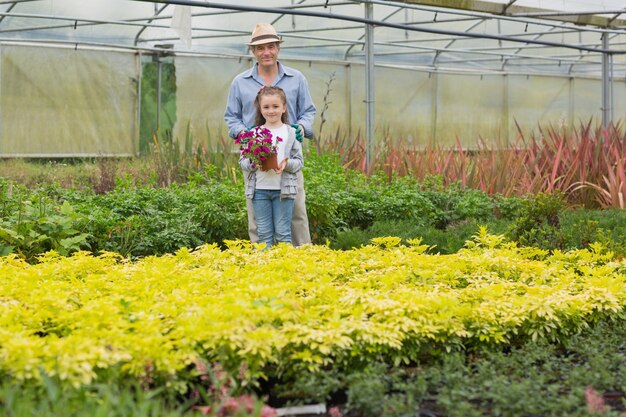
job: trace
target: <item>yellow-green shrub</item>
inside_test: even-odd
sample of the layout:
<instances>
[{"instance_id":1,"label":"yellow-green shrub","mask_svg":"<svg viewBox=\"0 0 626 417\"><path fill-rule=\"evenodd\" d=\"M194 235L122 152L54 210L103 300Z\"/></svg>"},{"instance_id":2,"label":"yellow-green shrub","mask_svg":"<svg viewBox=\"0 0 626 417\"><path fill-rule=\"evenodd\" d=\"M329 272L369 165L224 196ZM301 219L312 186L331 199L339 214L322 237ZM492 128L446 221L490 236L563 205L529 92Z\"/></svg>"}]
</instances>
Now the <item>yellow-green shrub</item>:
<instances>
[{"instance_id":1,"label":"yellow-green shrub","mask_svg":"<svg viewBox=\"0 0 626 417\"><path fill-rule=\"evenodd\" d=\"M34 266L12 256L0 258L0 372L19 379L38 378L43 371L78 384L91 382L104 369L116 367L126 374L141 378L164 377L175 382L197 359L217 361L238 372L244 382L253 382L270 371L281 373L379 357L399 363L413 360L431 349L452 350L471 345L506 343L519 338L558 338L577 331L598 317L622 315L626 304L626 261L616 262L600 246L564 253L517 247L483 231L466 248L452 255L430 255L418 239L408 247L399 245L399 238L376 238L371 245L348 251L336 251L324 246L292 247L284 244L263 252L249 243L233 240L226 251L214 245L131 262L109 252L97 257L83 251L66 258L50 251Z\"/></svg>"}]
</instances>

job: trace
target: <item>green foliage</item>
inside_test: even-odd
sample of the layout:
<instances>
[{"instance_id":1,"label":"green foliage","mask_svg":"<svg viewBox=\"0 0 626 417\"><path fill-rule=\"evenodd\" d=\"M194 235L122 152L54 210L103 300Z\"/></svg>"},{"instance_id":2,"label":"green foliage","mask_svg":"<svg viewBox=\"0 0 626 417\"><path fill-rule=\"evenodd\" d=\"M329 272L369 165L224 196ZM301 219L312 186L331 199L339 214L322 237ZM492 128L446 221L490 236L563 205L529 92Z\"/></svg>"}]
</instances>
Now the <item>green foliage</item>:
<instances>
[{"instance_id":1,"label":"green foliage","mask_svg":"<svg viewBox=\"0 0 626 417\"><path fill-rule=\"evenodd\" d=\"M593 415L609 417L618 417L625 411L626 369L623 365L626 336L626 322L619 320L601 322L561 343L531 342L512 348L446 354L437 359L398 367L380 360L348 369L332 367L316 372L304 372L293 375L293 379L274 380L257 393L268 396L276 405L324 403L329 407L340 406L345 415L392 417L444 415L453 417L470 416L564 416L589 417L584 394L586 387L593 387L604 399L607 411ZM216 411L221 403L210 395L182 394L164 386L148 388L132 380L109 381L76 388L45 376L43 385L3 379L0 385L0 415L15 417L33 416L50 417L70 415L77 417L108 416L160 416L167 417L200 415L200 411L193 411L192 404L211 405ZM193 388L201 393L208 383L204 381Z\"/></svg>"},{"instance_id":2,"label":"green foliage","mask_svg":"<svg viewBox=\"0 0 626 417\"><path fill-rule=\"evenodd\" d=\"M626 218L621 210L568 210L560 193L523 197L488 196L485 192L463 188L458 184L444 185L443 179L434 175L421 182L407 177L390 179L382 175L367 176L355 171L345 171L337 156L317 155L313 150L307 158L305 176L308 215L313 242L319 244L329 243L335 249L348 249L368 244L373 237L398 236L404 240L421 237L432 253L455 253L482 226L522 245L553 249L585 248L596 241L619 256L626 256ZM49 184L30 190L9 181L0 182L0 213L2 217L1 253L16 252L29 259L50 249L66 253L81 249L116 251L126 256L144 256L172 252L184 246L192 248L205 243L222 243L226 239L247 239L245 202L241 175L228 176L203 158L185 169L187 181L179 183L183 171L172 174L178 179L166 188L155 188L159 181L157 172L143 184L129 174L125 175L117 168L113 190L96 195L92 192Z\"/></svg>"},{"instance_id":3,"label":"green foliage","mask_svg":"<svg viewBox=\"0 0 626 417\"><path fill-rule=\"evenodd\" d=\"M482 191L464 188L458 183L454 183L444 186L442 177L430 176L425 181L415 182L415 186L423 190L424 194L436 207L436 214L427 224L432 225L440 229L445 229L448 225L463 221L480 219L484 221L493 218L496 207L496 200Z\"/></svg>"},{"instance_id":4,"label":"green foliage","mask_svg":"<svg viewBox=\"0 0 626 417\"><path fill-rule=\"evenodd\" d=\"M2 416L19 417L35 416L42 417L54 417L63 416L86 417L112 416L127 417L173 417L199 415L199 413L189 411L189 404L177 397L176 393L163 388L147 389L135 381L128 381L117 384L110 381L106 384L96 384L76 388L55 378L45 377L42 385L28 382L20 382L5 380L0 385L0 408Z\"/></svg>"},{"instance_id":5,"label":"green foliage","mask_svg":"<svg viewBox=\"0 0 626 417\"><path fill-rule=\"evenodd\" d=\"M498 201L480 191L463 189L457 183L444 188L441 178L431 177L426 181L420 182L410 177L394 178L391 182L383 175L375 175L368 177L354 171L344 171L338 163L337 157L319 156L312 155L306 159L308 167L306 172L307 208L311 227L314 232L314 241L319 242L339 240L336 246L350 248L351 240L356 244L370 239L350 238L343 242L349 234L357 236L371 236L371 233L361 233L377 224L389 224L394 222L410 226L410 231L419 228L438 228L445 231L446 226L469 220L478 220L487 222L494 218ZM406 232L394 235L399 236L416 237Z\"/></svg>"},{"instance_id":6,"label":"green foliage","mask_svg":"<svg viewBox=\"0 0 626 417\"><path fill-rule=\"evenodd\" d=\"M365 417L378 417L383 415L386 394L390 389L390 384L388 380L387 367L383 364L373 364L368 366L361 372L346 376L346 380L348 400L346 404L347 408L356 413Z\"/></svg>"},{"instance_id":7,"label":"green foliage","mask_svg":"<svg viewBox=\"0 0 626 417\"><path fill-rule=\"evenodd\" d=\"M494 214L498 219L513 220L518 216L518 214L522 209L525 199L521 197L511 196L513 197L505 197L499 194L493 197L494 201Z\"/></svg>"},{"instance_id":8,"label":"green foliage","mask_svg":"<svg viewBox=\"0 0 626 417\"><path fill-rule=\"evenodd\" d=\"M340 224L338 217L339 201L344 195L346 184L345 174L336 158L329 156L314 156L313 152L311 157L307 157L304 170L307 213L309 221L312 239L317 242L334 237L335 230Z\"/></svg>"},{"instance_id":9,"label":"green foliage","mask_svg":"<svg viewBox=\"0 0 626 417\"><path fill-rule=\"evenodd\" d=\"M562 345L545 342L529 343L509 351L477 352L465 358L460 358L448 368L446 373L457 374L458 381L441 381L444 387L440 395L439 404L448 410L446 415L462 416L466 408L495 415L519 416L536 415L563 415L588 416L584 399L584 390L589 385L602 392L623 390L626 374L623 368L623 344L626 328L624 320L616 322L603 322L591 329L569 339Z\"/></svg>"},{"instance_id":10,"label":"green foliage","mask_svg":"<svg viewBox=\"0 0 626 417\"><path fill-rule=\"evenodd\" d=\"M587 248L591 243L600 242L607 249L614 252L617 257L626 258L626 210L618 209L594 210L579 210L566 210L561 213L560 218L560 222L563 233L566 249L573 248Z\"/></svg>"},{"instance_id":11,"label":"green foliage","mask_svg":"<svg viewBox=\"0 0 626 417\"><path fill-rule=\"evenodd\" d=\"M626 334L626 322L622 320L612 321L601 321L587 330L571 337L560 344L545 341L531 342L512 348L458 352L443 355L438 358L401 367L378 361L340 372L336 369L328 369L323 372L304 374L277 385L275 392L285 400L290 395L306 396L299 401L324 400L330 404L341 403L346 415L389 417L446 415L451 417L488 416L525 417L532 416L574 416L585 417L589 415L584 392L587 387L592 387L605 397L606 412L597 415L617 417L626 409L626 369L623 365ZM618 398L611 401L611 394ZM314 392L322 397L311 396Z\"/></svg>"},{"instance_id":12,"label":"green foliage","mask_svg":"<svg viewBox=\"0 0 626 417\"><path fill-rule=\"evenodd\" d=\"M411 220L418 223L427 224L437 217L437 212L435 204L420 190L417 181L410 177L403 177L397 179L391 183L377 188L379 194L375 208L375 218L378 220Z\"/></svg>"},{"instance_id":13,"label":"green foliage","mask_svg":"<svg viewBox=\"0 0 626 417\"><path fill-rule=\"evenodd\" d=\"M247 233L247 224L243 189L214 181L208 181L203 186L195 186L194 184L176 185L166 188L154 188L144 187L128 190L123 188L104 195L96 196L79 204L79 210L85 215L83 227L95 237L92 243L94 250L114 251L124 255L143 256L175 252L182 247L194 248L205 243L220 243L228 239L243 238Z\"/></svg>"},{"instance_id":14,"label":"green foliage","mask_svg":"<svg viewBox=\"0 0 626 417\"><path fill-rule=\"evenodd\" d=\"M11 253L16 253L26 258L32 259L40 254L53 250L63 255L67 255L77 250L89 248L88 239L90 235L79 231L78 223L81 217L67 201L58 203L49 197L50 193L40 192L30 195L22 189L17 188L11 198L3 192L3 215L0 221L0 255L7 255Z\"/></svg>"},{"instance_id":15,"label":"green foliage","mask_svg":"<svg viewBox=\"0 0 626 417\"><path fill-rule=\"evenodd\" d=\"M515 220L508 235L512 240L516 241L523 246L535 246L548 249L562 249L564 245L563 236L560 227L560 221L559 216L566 208L566 204L564 199L562 193L547 194L539 193L523 200Z\"/></svg>"}]
</instances>

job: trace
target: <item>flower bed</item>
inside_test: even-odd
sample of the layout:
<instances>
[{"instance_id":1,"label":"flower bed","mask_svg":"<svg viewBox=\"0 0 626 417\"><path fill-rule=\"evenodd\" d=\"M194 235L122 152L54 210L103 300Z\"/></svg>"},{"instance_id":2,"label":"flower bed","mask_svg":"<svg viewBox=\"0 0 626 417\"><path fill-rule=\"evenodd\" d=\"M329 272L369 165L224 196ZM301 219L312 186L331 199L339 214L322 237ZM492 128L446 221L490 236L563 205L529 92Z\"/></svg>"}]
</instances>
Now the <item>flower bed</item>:
<instances>
[{"instance_id":1,"label":"flower bed","mask_svg":"<svg viewBox=\"0 0 626 417\"><path fill-rule=\"evenodd\" d=\"M192 252L184 249L172 255L129 262L112 253L96 257L82 251L68 258L49 253L33 266L13 257L0 257L0 371L18 379L39 378L42 371L80 385L98 378L99 371L114 367L126 374L143 378L159 376L177 381L197 359L221 363L244 381L253 382L273 372L302 369L315 370L328 365L349 366L352 361L386 357L390 363L409 362L434 349L451 351L474 345L513 343L517 340L566 338L597 318L621 315L626 304L626 262L615 262L599 248L552 254L534 248L519 248L483 231L467 248L453 255L429 255L418 240L409 247L398 246L399 238L379 238L371 245L350 251L336 251L324 246L293 247L282 245L264 253L244 242L230 242L228 251L209 245Z\"/></svg>"}]
</instances>

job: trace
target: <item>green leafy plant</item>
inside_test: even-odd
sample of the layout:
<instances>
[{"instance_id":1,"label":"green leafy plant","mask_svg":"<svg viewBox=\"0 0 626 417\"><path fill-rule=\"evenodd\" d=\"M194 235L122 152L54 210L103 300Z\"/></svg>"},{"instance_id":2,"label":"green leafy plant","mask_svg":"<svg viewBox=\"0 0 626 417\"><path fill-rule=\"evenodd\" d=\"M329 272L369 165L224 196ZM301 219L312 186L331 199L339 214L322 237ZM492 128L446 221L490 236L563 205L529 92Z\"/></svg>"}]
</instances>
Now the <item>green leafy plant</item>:
<instances>
[{"instance_id":1,"label":"green leafy plant","mask_svg":"<svg viewBox=\"0 0 626 417\"><path fill-rule=\"evenodd\" d=\"M560 220L559 216L566 206L562 193L547 194L541 193L536 195L527 197L522 203L517 217L508 233L510 239L518 242L522 245L531 246L538 246L542 248L552 249L563 248L564 241L560 225Z\"/></svg>"},{"instance_id":2,"label":"green leafy plant","mask_svg":"<svg viewBox=\"0 0 626 417\"><path fill-rule=\"evenodd\" d=\"M35 201L23 200L18 198L17 211L0 221L0 254L5 255L16 253L27 259L33 259L38 255L53 250L63 255L67 255L78 250L89 248L89 233L81 233L76 227L81 217L67 201L63 202L60 206L56 206L40 194Z\"/></svg>"}]
</instances>

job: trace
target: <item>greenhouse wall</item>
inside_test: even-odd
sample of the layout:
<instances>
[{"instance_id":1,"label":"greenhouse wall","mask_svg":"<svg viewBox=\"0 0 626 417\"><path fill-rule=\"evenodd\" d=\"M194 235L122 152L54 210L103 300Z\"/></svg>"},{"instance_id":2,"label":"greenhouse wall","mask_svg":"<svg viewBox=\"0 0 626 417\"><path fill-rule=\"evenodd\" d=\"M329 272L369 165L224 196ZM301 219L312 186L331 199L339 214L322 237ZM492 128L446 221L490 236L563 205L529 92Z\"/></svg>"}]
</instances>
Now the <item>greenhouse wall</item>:
<instances>
[{"instance_id":1,"label":"greenhouse wall","mask_svg":"<svg viewBox=\"0 0 626 417\"><path fill-rule=\"evenodd\" d=\"M486 75L450 73L380 66L376 68L376 105L375 136L379 141L384 135L418 147L436 144L446 147L460 143L466 148L474 148L480 141L496 146L505 146L516 141L519 136L518 125L525 136L538 134L540 128L547 126L573 128L590 121L597 124L601 122L601 83L600 79L529 75ZM203 58L189 58L177 57L178 106L176 135L183 138L189 125L194 137L203 141L226 136L227 129L223 122L223 111L231 79L252 65L253 59ZM343 63L283 60L282 62L303 72L308 80L312 96L318 110L315 122L315 131L319 137L322 117L326 120L321 132L322 140L340 134L352 139L363 135L365 123L365 75L363 65ZM614 81L616 104L614 111L615 120L625 119L626 103L622 99L626 91L626 81Z\"/></svg>"},{"instance_id":2,"label":"greenhouse wall","mask_svg":"<svg viewBox=\"0 0 626 417\"><path fill-rule=\"evenodd\" d=\"M136 53L46 47L2 44L0 48L0 157L47 157L120 156L135 155L138 133L138 62Z\"/></svg>"},{"instance_id":3,"label":"greenhouse wall","mask_svg":"<svg viewBox=\"0 0 626 417\"><path fill-rule=\"evenodd\" d=\"M79 49L2 43L0 47L0 157L130 156L139 154L139 139L141 55L133 51ZM575 127L590 120L597 124L601 121L601 83L599 79L547 76L456 73L423 69L376 66L376 104L375 135L377 141L386 136L419 147L436 144L446 147L460 143L466 148L474 148L480 141L503 147L517 139L519 125L525 135L536 133L540 126ZM223 114L231 78L253 65L252 57L237 57L178 55L173 58L175 73L175 92L169 96L176 101L172 135L182 141L189 135L194 142L216 147L227 135ZM356 63L321 61L284 60L283 62L302 71L308 79L314 101L318 109L314 130L322 141L338 135L351 141L365 132L365 93L364 66ZM614 120L623 120L626 115L626 80L614 80Z\"/></svg>"}]
</instances>

